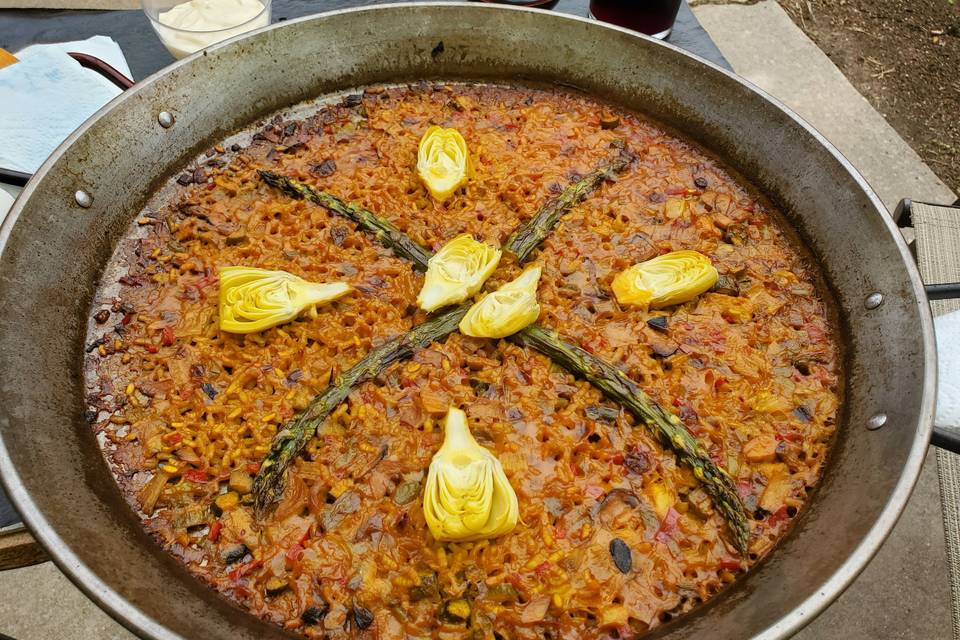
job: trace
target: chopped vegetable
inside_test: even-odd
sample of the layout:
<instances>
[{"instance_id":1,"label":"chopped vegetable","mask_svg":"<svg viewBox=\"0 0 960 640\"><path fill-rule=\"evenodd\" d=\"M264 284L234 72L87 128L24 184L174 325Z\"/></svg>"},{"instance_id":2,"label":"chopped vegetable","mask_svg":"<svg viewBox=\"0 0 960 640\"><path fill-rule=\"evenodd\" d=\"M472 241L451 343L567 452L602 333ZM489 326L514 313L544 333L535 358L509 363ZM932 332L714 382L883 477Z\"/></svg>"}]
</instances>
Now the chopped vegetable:
<instances>
[{"instance_id":1,"label":"chopped vegetable","mask_svg":"<svg viewBox=\"0 0 960 640\"><path fill-rule=\"evenodd\" d=\"M417 299L417 304L426 311L431 312L441 307L461 302L477 293L496 268L502 255L501 251L476 240L468 234L462 234L445 244L429 261L423 285Z\"/></svg>"},{"instance_id":2,"label":"chopped vegetable","mask_svg":"<svg viewBox=\"0 0 960 640\"><path fill-rule=\"evenodd\" d=\"M241 495L249 494L252 490L253 482L251 475L244 470L235 470L231 472L229 479L229 489Z\"/></svg>"},{"instance_id":3,"label":"chopped vegetable","mask_svg":"<svg viewBox=\"0 0 960 640\"><path fill-rule=\"evenodd\" d=\"M446 602L442 607L438 618L443 622L456 624L465 622L469 619L471 612L471 606L469 601L463 598L459 598Z\"/></svg>"},{"instance_id":4,"label":"chopped vegetable","mask_svg":"<svg viewBox=\"0 0 960 640\"><path fill-rule=\"evenodd\" d=\"M470 432L464 412L451 406L446 418L444 442L430 464L424 495L423 508L428 527L436 540L443 541L468 541L492 538L509 533L516 526L519 516L518 500L500 462L492 453L477 443Z\"/></svg>"},{"instance_id":5,"label":"chopped vegetable","mask_svg":"<svg viewBox=\"0 0 960 640\"><path fill-rule=\"evenodd\" d=\"M531 600L524 608L521 614L521 622L527 624L541 621L545 616L549 608L551 601L551 596L547 595L541 595Z\"/></svg>"},{"instance_id":6,"label":"chopped vegetable","mask_svg":"<svg viewBox=\"0 0 960 640\"><path fill-rule=\"evenodd\" d=\"M520 595L515 587L509 583L505 582L491 586L486 593L485 598L494 602L507 603L511 603L519 601Z\"/></svg>"},{"instance_id":7,"label":"chopped vegetable","mask_svg":"<svg viewBox=\"0 0 960 640\"><path fill-rule=\"evenodd\" d=\"M517 278L484 297L472 307L460 323L459 327L461 332L472 337L495 338L503 338L519 331L538 319L540 312L540 306L537 300L537 286L542 270L539 265L528 268Z\"/></svg>"},{"instance_id":8,"label":"chopped vegetable","mask_svg":"<svg viewBox=\"0 0 960 640\"><path fill-rule=\"evenodd\" d=\"M623 628L628 624L630 615L629 609L622 605L610 605L603 608L598 623L601 628Z\"/></svg>"},{"instance_id":9,"label":"chopped vegetable","mask_svg":"<svg viewBox=\"0 0 960 640\"><path fill-rule=\"evenodd\" d=\"M410 601L414 602L427 599L435 599L439 598L439 588L435 574L420 576L420 584L413 586L410 590Z\"/></svg>"},{"instance_id":10,"label":"chopped vegetable","mask_svg":"<svg viewBox=\"0 0 960 640\"><path fill-rule=\"evenodd\" d=\"M174 528L192 528L206 523L206 509L196 506L186 507L177 511L172 522Z\"/></svg>"},{"instance_id":11,"label":"chopped vegetable","mask_svg":"<svg viewBox=\"0 0 960 640\"><path fill-rule=\"evenodd\" d=\"M455 129L430 126L419 141L417 168L418 176L435 199L442 201L448 198L470 178L471 164L466 142L460 132Z\"/></svg>"},{"instance_id":12,"label":"chopped vegetable","mask_svg":"<svg viewBox=\"0 0 960 640\"><path fill-rule=\"evenodd\" d=\"M587 417L593 420L611 423L616 421L620 414L620 409L616 407L612 407L600 405L589 405L584 408L585 413Z\"/></svg>"},{"instance_id":13,"label":"chopped vegetable","mask_svg":"<svg viewBox=\"0 0 960 640\"><path fill-rule=\"evenodd\" d=\"M695 251L674 251L635 265L618 274L611 285L617 299L621 304L642 306L657 309L690 301L710 289L718 279L718 274L708 257Z\"/></svg>"},{"instance_id":14,"label":"chopped vegetable","mask_svg":"<svg viewBox=\"0 0 960 640\"><path fill-rule=\"evenodd\" d=\"M656 513L661 519L665 518L670 509L673 505L675 501L675 497L663 482L658 480L649 485L649 489Z\"/></svg>"},{"instance_id":15,"label":"chopped vegetable","mask_svg":"<svg viewBox=\"0 0 960 640\"><path fill-rule=\"evenodd\" d=\"M167 483L173 474L161 468L157 472L154 476L142 489L139 497L142 511L148 515L152 514L158 499Z\"/></svg>"},{"instance_id":16,"label":"chopped vegetable","mask_svg":"<svg viewBox=\"0 0 960 640\"><path fill-rule=\"evenodd\" d=\"M239 495L234 492L228 492L216 498L212 506L214 513L219 516L226 512L233 510L240 504Z\"/></svg>"},{"instance_id":17,"label":"chopped vegetable","mask_svg":"<svg viewBox=\"0 0 960 640\"><path fill-rule=\"evenodd\" d=\"M225 267L220 269L219 321L221 330L242 334L259 332L294 319L305 310L341 297L353 290L348 284L339 282L323 284L312 283L290 273L247 267Z\"/></svg>"},{"instance_id":18,"label":"chopped vegetable","mask_svg":"<svg viewBox=\"0 0 960 640\"><path fill-rule=\"evenodd\" d=\"M770 465L775 469L771 474L770 478L759 500L759 506L765 510L772 513L777 511L784 503L789 496L792 490L792 481L785 465L781 464Z\"/></svg>"},{"instance_id":19,"label":"chopped vegetable","mask_svg":"<svg viewBox=\"0 0 960 640\"><path fill-rule=\"evenodd\" d=\"M749 462L771 462L775 459L778 442L774 435L765 434L753 438L744 445L743 452Z\"/></svg>"},{"instance_id":20,"label":"chopped vegetable","mask_svg":"<svg viewBox=\"0 0 960 640\"><path fill-rule=\"evenodd\" d=\"M420 481L409 481L399 485L394 496L394 501L399 505L404 505L414 500L419 493L420 487Z\"/></svg>"},{"instance_id":21,"label":"chopped vegetable","mask_svg":"<svg viewBox=\"0 0 960 640\"><path fill-rule=\"evenodd\" d=\"M265 583L265 591L268 596L274 596L286 590L289 586L287 580L279 577L272 577Z\"/></svg>"},{"instance_id":22,"label":"chopped vegetable","mask_svg":"<svg viewBox=\"0 0 960 640\"><path fill-rule=\"evenodd\" d=\"M735 297L740 295L740 291L736 281L732 277L725 275L720 275L710 291L720 294Z\"/></svg>"}]
</instances>

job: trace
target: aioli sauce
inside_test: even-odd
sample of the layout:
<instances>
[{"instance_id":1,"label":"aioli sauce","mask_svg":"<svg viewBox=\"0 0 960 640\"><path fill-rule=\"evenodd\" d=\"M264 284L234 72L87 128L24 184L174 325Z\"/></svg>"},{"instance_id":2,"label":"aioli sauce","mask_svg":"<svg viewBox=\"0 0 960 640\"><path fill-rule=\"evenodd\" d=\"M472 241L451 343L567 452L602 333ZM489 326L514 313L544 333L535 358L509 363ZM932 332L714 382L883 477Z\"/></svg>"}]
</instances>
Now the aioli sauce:
<instances>
[{"instance_id":1,"label":"aioli sauce","mask_svg":"<svg viewBox=\"0 0 960 640\"><path fill-rule=\"evenodd\" d=\"M159 23L156 27L161 39L172 55L179 59L218 42L253 29L267 26L270 21L270 16L263 3L258 0L189 0L159 14ZM167 30L164 26L173 28Z\"/></svg>"}]
</instances>

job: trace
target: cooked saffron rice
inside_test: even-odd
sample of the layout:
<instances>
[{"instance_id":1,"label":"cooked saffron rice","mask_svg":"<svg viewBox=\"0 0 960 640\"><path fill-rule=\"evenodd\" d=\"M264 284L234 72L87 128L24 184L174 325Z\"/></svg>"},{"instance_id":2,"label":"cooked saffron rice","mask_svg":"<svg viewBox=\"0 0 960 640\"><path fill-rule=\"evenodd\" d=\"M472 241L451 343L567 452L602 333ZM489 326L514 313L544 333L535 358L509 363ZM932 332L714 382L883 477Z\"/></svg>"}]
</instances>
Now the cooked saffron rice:
<instances>
[{"instance_id":1,"label":"cooked saffron rice","mask_svg":"<svg viewBox=\"0 0 960 640\"><path fill-rule=\"evenodd\" d=\"M840 385L839 357L817 273L768 204L709 155L641 117L572 92L507 86L425 85L367 90L297 121L278 117L260 127L248 145L211 149L152 200L120 243L92 311L86 385L95 428L120 486L157 541L201 579L254 614L310 637L632 638L702 604L774 548L816 485L836 423ZM290 176L374 211L434 251L462 232L496 246L569 183L599 166L614 140L624 140L638 161L574 208L530 259L544 268L539 286L540 322L616 365L677 416L735 481L751 521L750 555L741 558L726 536L726 526L692 472L633 418L541 355L510 342L451 335L357 388L323 425L291 469L282 501L264 521L253 518L251 483L279 427L371 348L425 320L415 301L424 276L344 219L260 182L258 168ZM509 535L477 542L440 544L431 538L420 503L426 470L443 439L441 420L451 405L465 410L475 439L498 457L519 499L520 522ZM287 271L314 282L347 281L356 291L292 322L250 335L231 335L218 329L218 268L237 265ZM637 263L679 249L708 255L721 277L714 289L689 302L657 311L618 306L610 288L615 275ZM432 197L417 177L417 143L431 124L458 130L467 142L475 175L443 203ZM521 268L505 260L488 284L488 291L520 275Z\"/></svg>"}]
</instances>

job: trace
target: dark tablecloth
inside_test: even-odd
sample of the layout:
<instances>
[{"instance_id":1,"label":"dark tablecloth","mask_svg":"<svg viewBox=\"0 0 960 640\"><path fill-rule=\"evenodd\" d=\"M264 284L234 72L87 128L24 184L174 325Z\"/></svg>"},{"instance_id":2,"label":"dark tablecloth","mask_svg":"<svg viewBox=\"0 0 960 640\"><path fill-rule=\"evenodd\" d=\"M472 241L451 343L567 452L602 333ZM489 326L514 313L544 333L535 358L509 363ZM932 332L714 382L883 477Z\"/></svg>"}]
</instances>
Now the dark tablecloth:
<instances>
[{"instance_id":1,"label":"dark tablecloth","mask_svg":"<svg viewBox=\"0 0 960 640\"><path fill-rule=\"evenodd\" d=\"M160 42L142 11L59 11L37 10L0 10L0 47L13 52L32 44L85 39L95 35L109 35L121 46L135 80L140 80L175 61ZM731 68L684 1L669 41L674 44L726 68ZM385 0L273 0L273 18L275 22L320 12L356 6L384 4ZM20 520L0 487L0 528L16 523ZM587 15L588 0L560 0L555 10L581 16Z\"/></svg>"},{"instance_id":2,"label":"dark tablecloth","mask_svg":"<svg viewBox=\"0 0 960 640\"><path fill-rule=\"evenodd\" d=\"M160 42L142 11L55 11L33 10L0 10L0 47L13 52L31 44L83 39L96 35L108 35L120 44L136 81L171 63L173 59ZM700 25L684 1L669 41L717 64L729 66L719 50ZM356 6L384 4L384 0L273 0L273 18L275 22L325 11ZM588 0L560 0L555 10L581 16L587 15Z\"/></svg>"}]
</instances>

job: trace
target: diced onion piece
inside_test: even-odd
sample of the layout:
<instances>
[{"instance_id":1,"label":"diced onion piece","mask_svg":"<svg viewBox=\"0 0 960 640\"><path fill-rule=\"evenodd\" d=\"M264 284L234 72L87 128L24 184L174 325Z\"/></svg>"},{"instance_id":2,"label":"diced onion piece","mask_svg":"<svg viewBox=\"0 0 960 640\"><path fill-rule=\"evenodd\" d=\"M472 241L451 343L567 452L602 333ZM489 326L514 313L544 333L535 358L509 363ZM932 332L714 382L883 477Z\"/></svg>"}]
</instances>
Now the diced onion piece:
<instances>
[{"instance_id":1,"label":"diced onion piece","mask_svg":"<svg viewBox=\"0 0 960 640\"><path fill-rule=\"evenodd\" d=\"M613 293L621 304L645 306L651 309L657 309L690 301L710 289L718 280L718 273L707 256L695 251L678 251L668 253L630 267L617 275L612 284Z\"/></svg>"},{"instance_id":2,"label":"diced onion piece","mask_svg":"<svg viewBox=\"0 0 960 640\"><path fill-rule=\"evenodd\" d=\"M424 282L417 299L418 306L424 310L430 312L447 305L459 303L476 294L498 265L502 252L484 243L476 241L470 234L463 234L448 242L429 260Z\"/></svg>"},{"instance_id":3,"label":"diced onion piece","mask_svg":"<svg viewBox=\"0 0 960 640\"><path fill-rule=\"evenodd\" d=\"M241 334L258 332L294 319L307 308L314 309L317 304L329 302L347 294L353 289L348 284L340 282L323 284L313 283L286 272L247 267L225 267L220 270L219 317L220 328L224 331Z\"/></svg>"},{"instance_id":4,"label":"diced onion piece","mask_svg":"<svg viewBox=\"0 0 960 640\"><path fill-rule=\"evenodd\" d=\"M417 169L419 177L434 198L441 201L446 200L462 185L468 180L471 169L467 145L463 137L456 129L431 126L424 134L419 143Z\"/></svg>"},{"instance_id":5,"label":"diced onion piece","mask_svg":"<svg viewBox=\"0 0 960 640\"><path fill-rule=\"evenodd\" d=\"M539 265L528 268L516 279L502 286L496 291L483 297L480 301L473 305L459 325L460 331L466 335L474 337L497 338L504 338L517 332L536 321L540 313L540 306L537 300L537 287L542 270Z\"/></svg>"},{"instance_id":6,"label":"diced onion piece","mask_svg":"<svg viewBox=\"0 0 960 640\"><path fill-rule=\"evenodd\" d=\"M512 531L519 518L518 500L499 460L488 450L478 444L470 432L464 411L451 407L446 415L444 443L431 461L424 491L423 508L425 519L434 538L439 541L470 541L497 537Z\"/></svg>"}]
</instances>

